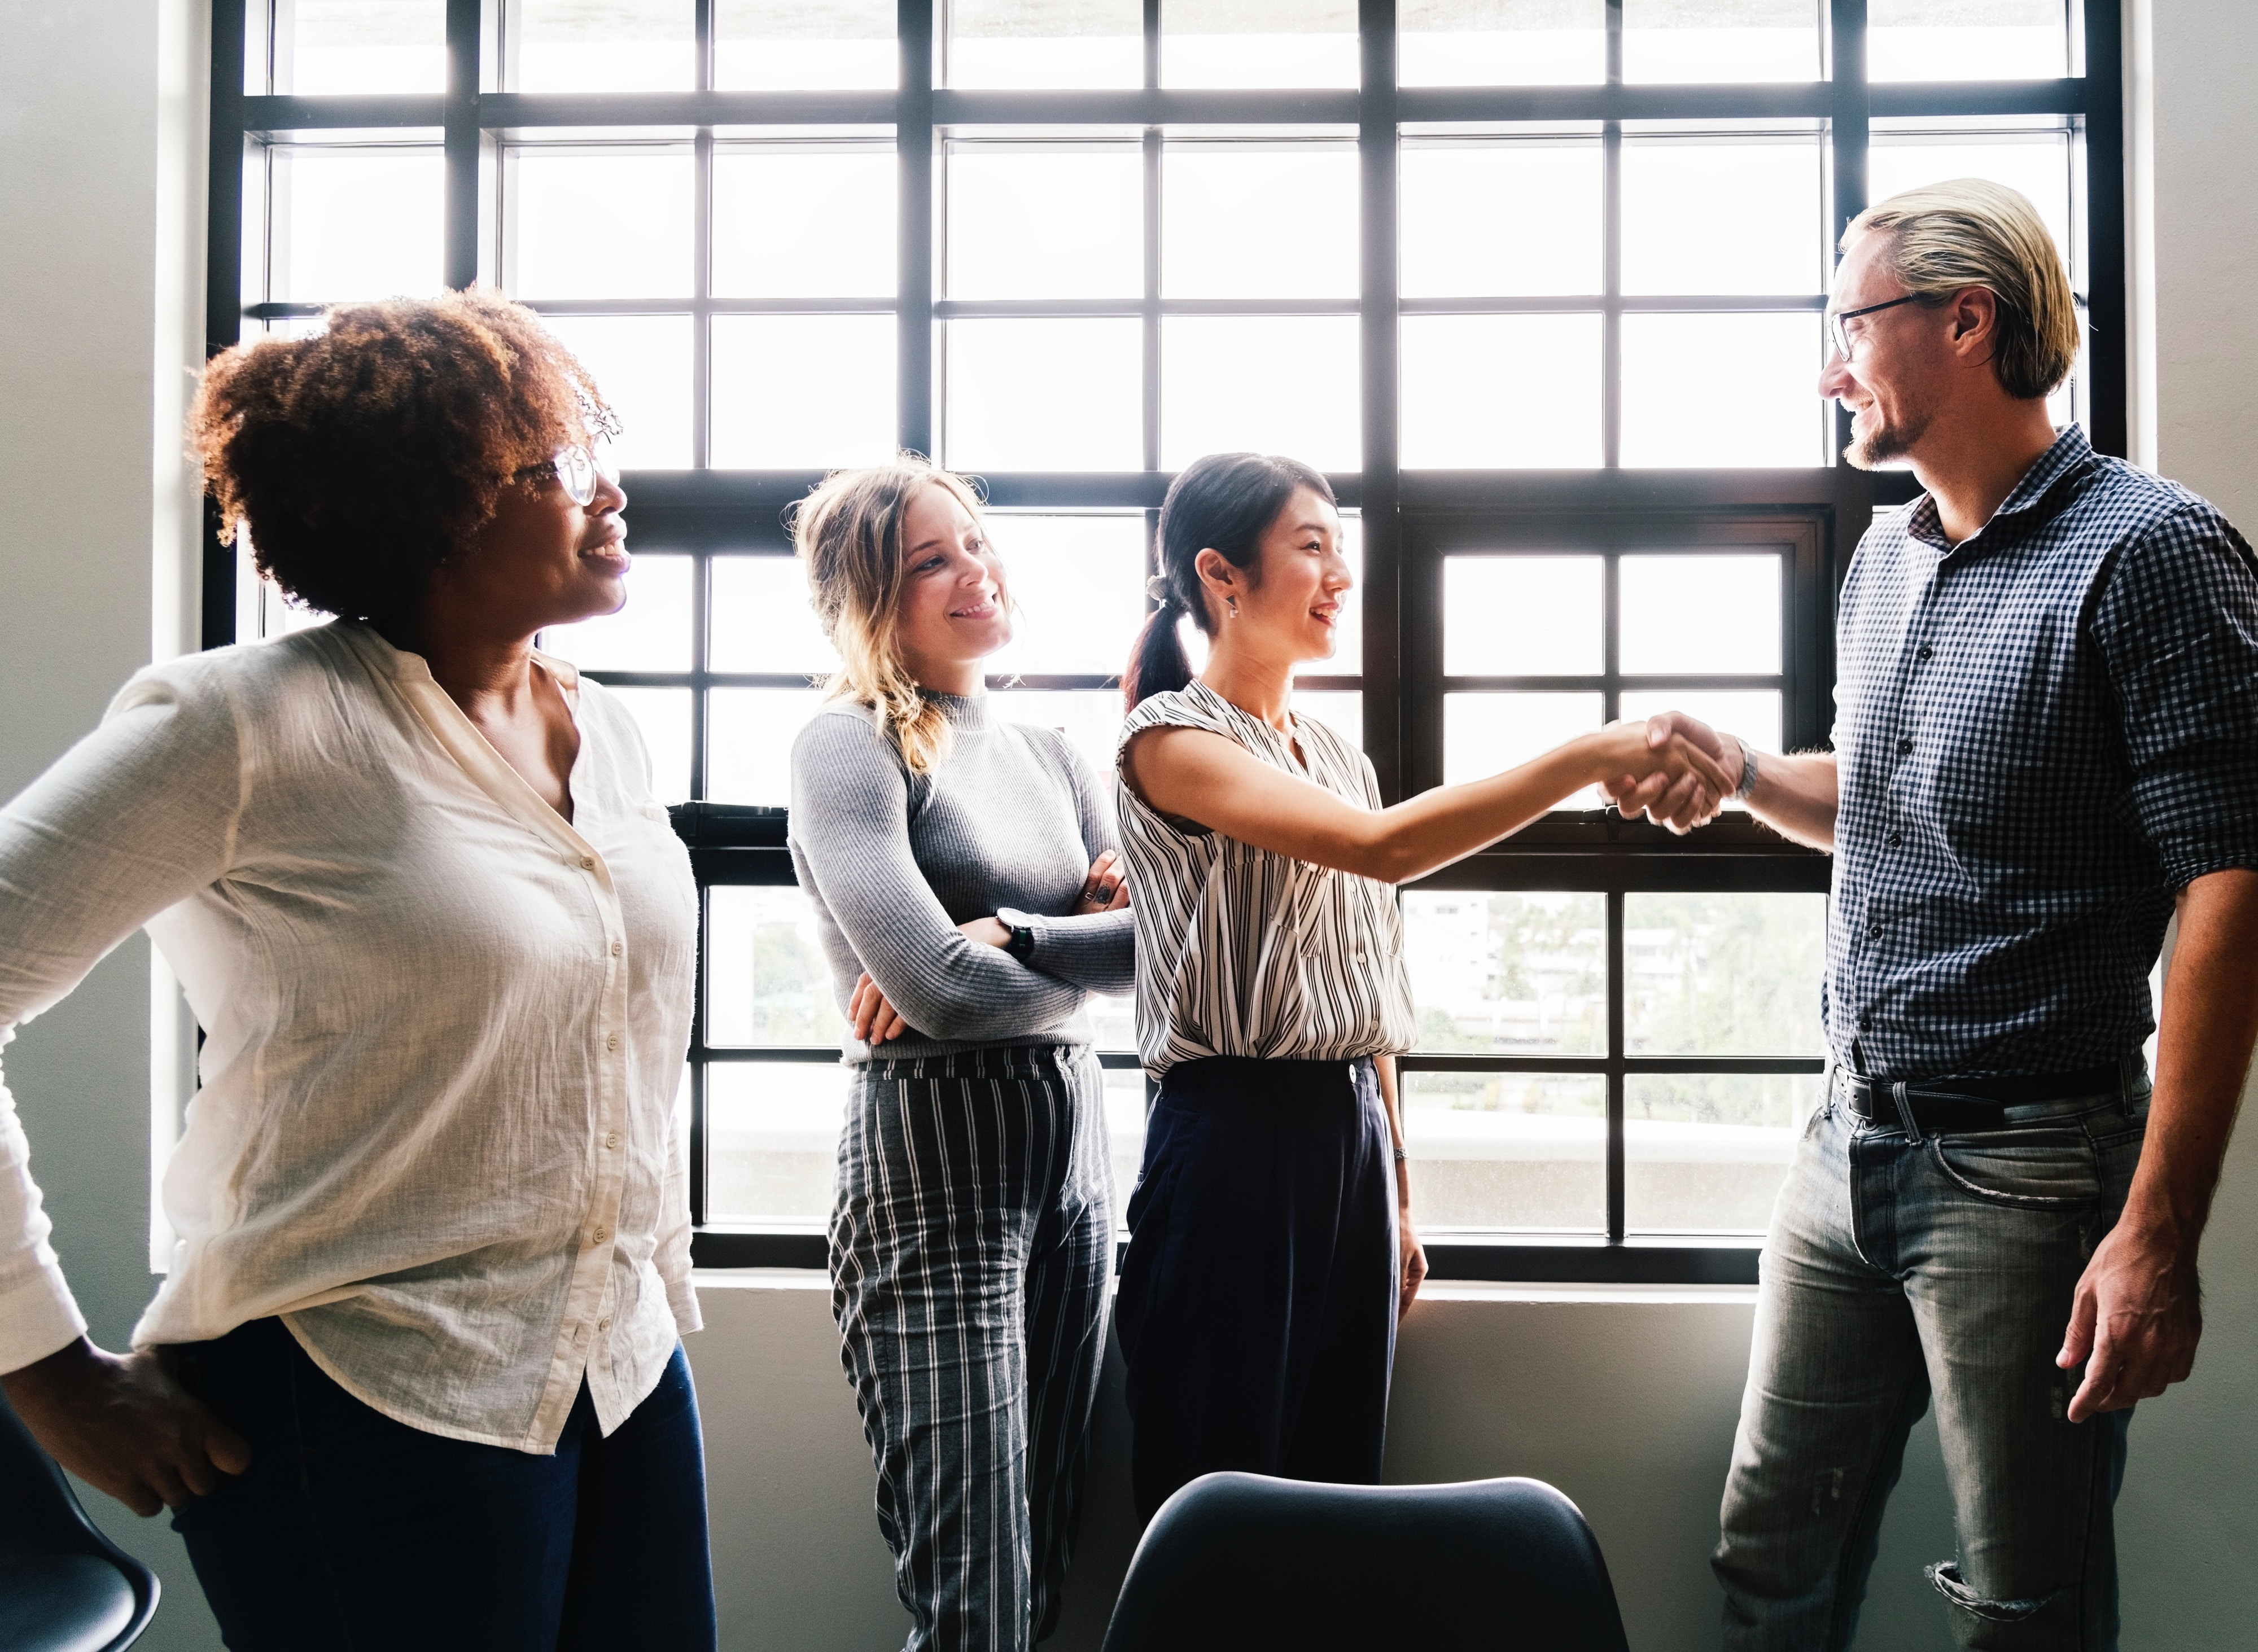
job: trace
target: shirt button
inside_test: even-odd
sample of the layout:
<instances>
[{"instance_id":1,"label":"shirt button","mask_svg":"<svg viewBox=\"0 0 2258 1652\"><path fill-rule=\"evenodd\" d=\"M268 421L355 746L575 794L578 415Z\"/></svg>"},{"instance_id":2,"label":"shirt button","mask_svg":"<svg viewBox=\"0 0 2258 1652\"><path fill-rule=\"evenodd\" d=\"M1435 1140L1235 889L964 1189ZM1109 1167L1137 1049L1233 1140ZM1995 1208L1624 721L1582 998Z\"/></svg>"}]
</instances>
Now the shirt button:
<instances>
[{"instance_id":1,"label":"shirt button","mask_svg":"<svg viewBox=\"0 0 2258 1652\"><path fill-rule=\"evenodd\" d=\"M615 1149L618 1143L618 1138L616 1132L607 1132L602 1139L602 1146L607 1149Z\"/></svg>"},{"instance_id":2,"label":"shirt button","mask_svg":"<svg viewBox=\"0 0 2258 1652\"><path fill-rule=\"evenodd\" d=\"M1871 1031L1873 1025L1873 1017L1871 1013L1861 1015L1858 1020L1859 1029L1863 1032Z\"/></svg>"},{"instance_id":3,"label":"shirt button","mask_svg":"<svg viewBox=\"0 0 2258 1652\"><path fill-rule=\"evenodd\" d=\"M592 1236L592 1243L599 1245L607 1243L610 1237L608 1229L598 1228Z\"/></svg>"},{"instance_id":4,"label":"shirt button","mask_svg":"<svg viewBox=\"0 0 2258 1652\"><path fill-rule=\"evenodd\" d=\"M620 1036L615 1033L607 1035L605 1046L608 1052L616 1052L620 1045Z\"/></svg>"},{"instance_id":5,"label":"shirt button","mask_svg":"<svg viewBox=\"0 0 2258 1652\"><path fill-rule=\"evenodd\" d=\"M599 1333L604 1333L608 1331L613 1321L608 1317L605 1317L599 1320L596 1328Z\"/></svg>"},{"instance_id":6,"label":"shirt button","mask_svg":"<svg viewBox=\"0 0 2258 1652\"><path fill-rule=\"evenodd\" d=\"M616 958L623 954L623 944L618 941L614 941L609 947L610 955Z\"/></svg>"},{"instance_id":7,"label":"shirt button","mask_svg":"<svg viewBox=\"0 0 2258 1652\"><path fill-rule=\"evenodd\" d=\"M1884 932L1884 924L1880 919L1871 921L1869 927L1869 935L1878 938Z\"/></svg>"},{"instance_id":8,"label":"shirt button","mask_svg":"<svg viewBox=\"0 0 2258 1652\"><path fill-rule=\"evenodd\" d=\"M584 856L579 860L579 864L581 869L587 870L593 870L596 863L593 857Z\"/></svg>"},{"instance_id":9,"label":"shirt button","mask_svg":"<svg viewBox=\"0 0 2258 1652\"><path fill-rule=\"evenodd\" d=\"M1914 741L1910 737L1904 737L1899 741L1898 749L1900 755L1910 755L1914 748Z\"/></svg>"},{"instance_id":10,"label":"shirt button","mask_svg":"<svg viewBox=\"0 0 2258 1652\"><path fill-rule=\"evenodd\" d=\"M1922 645L1918 649L1916 656L1918 660L1925 662L1932 658L1935 651L1933 647L1929 645Z\"/></svg>"},{"instance_id":11,"label":"shirt button","mask_svg":"<svg viewBox=\"0 0 2258 1652\"><path fill-rule=\"evenodd\" d=\"M1887 839L1888 846L1893 847L1902 847L1904 840L1902 833L1892 833Z\"/></svg>"}]
</instances>

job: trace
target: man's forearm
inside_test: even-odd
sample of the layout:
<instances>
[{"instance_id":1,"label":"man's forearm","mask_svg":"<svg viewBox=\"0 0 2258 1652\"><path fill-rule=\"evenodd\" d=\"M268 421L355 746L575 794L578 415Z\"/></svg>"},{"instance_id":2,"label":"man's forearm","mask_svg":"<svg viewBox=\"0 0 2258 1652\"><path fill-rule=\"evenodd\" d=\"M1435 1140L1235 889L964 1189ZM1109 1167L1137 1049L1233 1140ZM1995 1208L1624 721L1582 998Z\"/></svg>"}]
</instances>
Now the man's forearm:
<instances>
[{"instance_id":1,"label":"man's forearm","mask_svg":"<svg viewBox=\"0 0 2258 1652\"><path fill-rule=\"evenodd\" d=\"M2178 897L2178 934L2163 993L2155 1090L2141 1159L2128 1197L2127 1221L2176 1229L2182 1244L2192 1244L2205 1223L2235 1119L2258 1029L2258 871L2230 869L2196 879Z\"/></svg>"},{"instance_id":2,"label":"man's forearm","mask_svg":"<svg viewBox=\"0 0 2258 1652\"><path fill-rule=\"evenodd\" d=\"M1833 850L1839 801L1837 763L1833 753L1808 753L1793 755L1759 755L1756 787L1746 802L1754 816L1792 840L1816 848Z\"/></svg>"}]
</instances>

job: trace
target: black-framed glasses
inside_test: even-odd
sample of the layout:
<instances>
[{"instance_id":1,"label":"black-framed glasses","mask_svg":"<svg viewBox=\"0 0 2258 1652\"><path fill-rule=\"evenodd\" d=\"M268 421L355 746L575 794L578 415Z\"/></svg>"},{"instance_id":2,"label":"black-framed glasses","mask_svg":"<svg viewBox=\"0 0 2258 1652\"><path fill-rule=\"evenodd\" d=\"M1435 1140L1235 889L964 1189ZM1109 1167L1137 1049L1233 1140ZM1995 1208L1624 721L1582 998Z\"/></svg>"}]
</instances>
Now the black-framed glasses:
<instances>
[{"instance_id":1,"label":"black-framed glasses","mask_svg":"<svg viewBox=\"0 0 2258 1652\"><path fill-rule=\"evenodd\" d=\"M545 473L552 474L572 503L584 508L593 501L600 479L617 483L617 470L600 460L588 446L575 443L558 450L544 464L530 466L518 473L521 479L533 479Z\"/></svg>"},{"instance_id":2,"label":"black-framed glasses","mask_svg":"<svg viewBox=\"0 0 2258 1652\"><path fill-rule=\"evenodd\" d=\"M1848 320L1868 316L1909 303L1926 301L1930 295L1920 294L1911 294L1891 300L1847 311L1828 313L1827 321L1830 340L1836 351L1846 364L1854 359L1856 343L1848 333L1845 325Z\"/></svg>"}]
</instances>

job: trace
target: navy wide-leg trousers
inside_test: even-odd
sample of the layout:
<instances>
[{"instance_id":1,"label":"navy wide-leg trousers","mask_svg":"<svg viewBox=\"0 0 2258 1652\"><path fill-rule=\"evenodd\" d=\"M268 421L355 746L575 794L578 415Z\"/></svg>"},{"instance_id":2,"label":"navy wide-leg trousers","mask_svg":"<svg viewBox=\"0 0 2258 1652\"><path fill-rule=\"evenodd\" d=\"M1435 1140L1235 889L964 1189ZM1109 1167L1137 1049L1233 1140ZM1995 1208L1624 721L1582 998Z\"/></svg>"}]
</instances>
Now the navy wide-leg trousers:
<instances>
[{"instance_id":1,"label":"navy wide-leg trousers","mask_svg":"<svg viewBox=\"0 0 2258 1652\"><path fill-rule=\"evenodd\" d=\"M1147 1521L1180 1485L1205 1472L1235 1469L1300 1479L1371 1484L1380 1479L1397 1313L1398 1237L1392 1145L1372 1062L1211 1059L1181 1064L1166 1074L1150 1117L1143 1167L1127 1212L1132 1234L1115 1305L1133 1429L1133 1490L1140 1517Z\"/></svg>"}]
</instances>

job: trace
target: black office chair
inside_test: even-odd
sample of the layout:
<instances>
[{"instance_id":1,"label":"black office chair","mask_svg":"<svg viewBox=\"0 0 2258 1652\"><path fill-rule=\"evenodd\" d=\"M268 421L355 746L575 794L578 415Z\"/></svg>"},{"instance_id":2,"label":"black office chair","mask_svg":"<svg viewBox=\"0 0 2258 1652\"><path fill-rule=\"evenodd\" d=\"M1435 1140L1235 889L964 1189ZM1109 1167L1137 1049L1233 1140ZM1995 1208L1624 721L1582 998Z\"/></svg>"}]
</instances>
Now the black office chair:
<instances>
[{"instance_id":1,"label":"black office chair","mask_svg":"<svg viewBox=\"0 0 2258 1652\"><path fill-rule=\"evenodd\" d=\"M1135 1552L1104 1643L1104 1652L1629 1652L1617 1605L1599 1545L1575 1505L1551 1486L1529 1478L1501 1478L1449 1485L1371 1486L1313 1484L1232 1472L1204 1475L1177 1492L1157 1514Z\"/></svg>"},{"instance_id":2,"label":"black office chair","mask_svg":"<svg viewBox=\"0 0 2258 1652\"><path fill-rule=\"evenodd\" d=\"M119 1652L139 1638L155 1613L160 1581L147 1567L111 1543L89 1520L64 1475L5 1403L0 1401L0 1646L11 1652Z\"/></svg>"}]
</instances>

